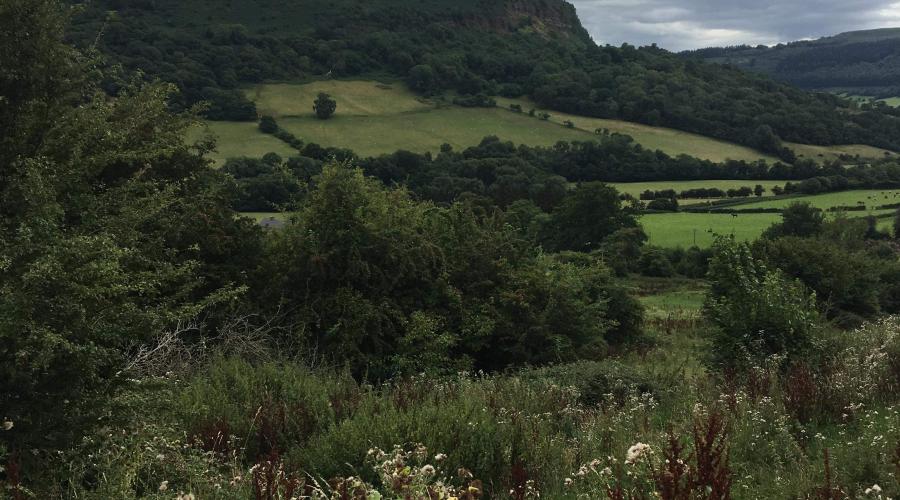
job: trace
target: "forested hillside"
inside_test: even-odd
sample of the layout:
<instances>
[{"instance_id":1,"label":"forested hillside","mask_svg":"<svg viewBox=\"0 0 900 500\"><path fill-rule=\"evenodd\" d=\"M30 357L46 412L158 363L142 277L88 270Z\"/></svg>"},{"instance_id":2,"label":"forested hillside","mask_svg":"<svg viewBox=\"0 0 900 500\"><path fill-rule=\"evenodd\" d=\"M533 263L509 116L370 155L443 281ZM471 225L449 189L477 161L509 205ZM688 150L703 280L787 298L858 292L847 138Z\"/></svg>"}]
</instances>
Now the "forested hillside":
<instances>
[{"instance_id":1,"label":"forested hillside","mask_svg":"<svg viewBox=\"0 0 900 500\"><path fill-rule=\"evenodd\" d=\"M794 156L780 141L825 145L858 143L900 150L900 119L886 111L858 111L837 97L810 94L740 70L686 60L656 47L598 47L590 41L570 5L560 0L489 0L447 3L434 1L321 2L305 0L288 3L242 2L239 6L219 0L177 2L170 0L128 3L105 0L86 6L76 18L69 36L83 46L95 46L128 69L141 69L148 75L178 84L185 104L204 100L212 103L207 115L214 119L256 119L253 104L235 89L244 84L270 80L288 80L375 75L403 78L417 93L432 94L453 90L467 95L490 94L512 97L529 96L541 107L593 117L622 119L652 125L662 125L747 145L792 161ZM105 85L113 92L119 84L112 78Z\"/></svg>"},{"instance_id":2,"label":"forested hillside","mask_svg":"<svg viewBox=\"0 0 900 500\"><path fill-rule=\"evenodd\" d=\"M769 47L763 46L742 46L703 49L683 53L687 57L704 59L711 62L731 64L743 69L767 74L777 79L806 89L825 90L837 90L854 94L878 97L891 97L900 96L900 28L851 32L809 41L801 41Z\"/></svg>"}]
</instances>

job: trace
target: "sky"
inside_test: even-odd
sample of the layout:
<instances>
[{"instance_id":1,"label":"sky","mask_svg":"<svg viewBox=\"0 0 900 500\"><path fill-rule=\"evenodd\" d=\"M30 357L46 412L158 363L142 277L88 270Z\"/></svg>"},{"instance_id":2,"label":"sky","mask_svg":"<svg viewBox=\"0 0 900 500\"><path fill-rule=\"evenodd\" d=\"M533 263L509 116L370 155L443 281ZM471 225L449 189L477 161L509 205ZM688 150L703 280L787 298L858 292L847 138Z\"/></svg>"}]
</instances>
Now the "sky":
<instances>
[{"instance_id":1,"label":"sky","mask_svg":"<svg viewBox=\"0 0 900 500\"><path fill-rule=\"evenodd\" d=\"M598 44L620 45L624 42L639 46L657 43L660 47L675 51L713 46L773 44L798 40L817 38L855 30L889 27L900 27L900 0L568 0L575 5L582 22Z\"/></svg>"}]
</instances>

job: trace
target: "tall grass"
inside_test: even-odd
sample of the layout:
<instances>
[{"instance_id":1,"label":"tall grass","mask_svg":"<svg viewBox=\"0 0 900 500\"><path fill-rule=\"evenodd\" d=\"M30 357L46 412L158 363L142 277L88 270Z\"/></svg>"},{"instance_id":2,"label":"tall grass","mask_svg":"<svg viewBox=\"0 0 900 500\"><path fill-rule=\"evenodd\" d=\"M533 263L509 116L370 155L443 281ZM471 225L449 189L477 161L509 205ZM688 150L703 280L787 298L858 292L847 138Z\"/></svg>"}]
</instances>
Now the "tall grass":
<instances>
[{"instance_id":1,"label":"tall grass","mask_svg":"<svg viewBox=\"0 0 900 500\"><path fill-rule=\"evenodd\" d=\"M679 360L658 352L619 361L585 362L497 375L467 374L439 378L415 377L378 385L357 382L341 372L283 362L251 363L234 358L217 358L193 375L140 381L117 402L120 418L77 448L47 459L50 477L39 485L34 497L123 498L171 498L180 492L202 498L282 498L287 492L315 498L378 490L386 498L424 498L441 486L474 498L580 498L624 497L705 498L732 498L799 498L837 492L850 497L865 496L876 484L885 498L900 495L900 372L895 357L900 347L900 320L892 318L831 340L821 349L831 354L785 371L777 360L733 377L684 370Z\"/></svg>"}]
</instances>

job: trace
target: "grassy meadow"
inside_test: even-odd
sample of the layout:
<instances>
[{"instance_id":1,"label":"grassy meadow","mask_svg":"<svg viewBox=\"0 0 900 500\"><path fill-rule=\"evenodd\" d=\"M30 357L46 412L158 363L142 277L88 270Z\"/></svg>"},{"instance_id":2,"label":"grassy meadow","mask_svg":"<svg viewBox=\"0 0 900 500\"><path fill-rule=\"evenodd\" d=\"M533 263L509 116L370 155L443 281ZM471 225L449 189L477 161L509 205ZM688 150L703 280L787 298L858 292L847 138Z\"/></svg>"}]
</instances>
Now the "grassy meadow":
<instances>
[{"instance_id":1,"label":"grassy meadow","mask_svg":"<svg viewBox=\"0 0 900 500\"><path fill-rule=\"evenodd\" d=\"M258 158L270 152L274 152L285 157L296 154L296 151L286 144L272 136L259 132L257 123L251 122L238 122L208 121L204 126L191 128L188 137L188 141L193 141L205 136L211 135L216 138L216 150L207 156L218 165L222 165L228 158L245 156Z\"/></svg>"},{"instance_id":2,"label":"grassy meadow","mask_svg":"<svg viewBox=\"0 0 900 500\"><path fill-rule=\"evenodd\" d=\"M640 220L650 239L651 244L666 247L689 247L695 244L702 249L711 245L716 234L733 235L738 241L749 241L755 239L769 226L782 220L780 214L775 213L753 214L740 214L736 217L729 214L679 212L679 213L649 214L642 216ZM877 210L878 206L900 202L900 190L857 190L808 196L797 196L770 200L753 198L748 198L746 202L732 207L738 209L763 208L784 208L795 202L808 202L814 206L826 210L837 207L857 206L860 202L867 207L866 211L845 212L851 217L860 217L869 215L884 216L892 214L894 209ZM890 229L892 222L888 217L879 223L880 229Z\"/></svg>"},{"instance_id":3,"label":"grassy meadow","mask_svg":"<svg viewBox=\"0 0 900 500\"><path fill-rule=\"evenodd\" d=\"M306 142L351 149L363 156L376 156L402 149L418 152L436 152L445 142L459 149L475 145L485 136L492 135L520 144L546 146L561 141L591 140L597 128L632 136L636 142L649 149L663 151L673 156L683 154L718 162L730 159L750 161L763 160L775 162L776 158L743 146L687 132L617 120L591 118L550 111L550 120L542 121L527 114L534 104L527 100L499 98L496 109L463 108L449 104L448 98L428 99L416 95L401 82L327 80L301 84L285 83L261 84L245 89L247 96L256 103L259 114L275 116L281 126ZM289 155L292 150L275 139L257 131L253 123L209 122L209 132L219 138L218 150L212 157L219 163L232 156L260 156L270 151ZM884 150L867 146L816 146L789 144L800 156L819 160L836 158L843 153L870 159L884 156ZM311 104L319 92L328 93L338 101L338 109L334 117L326 121L315 119ZM514 113L507 108L511 104L520 104L526 113ZM564 126L565 121L572 121L574 128Z\"/></svg>"},{"instance_id":4,"label":"grassy meadow","mask_svg":"<svg viewBox=\"0 0 900 500\"><path fill-rule=\"evenodd\" d=\"M338 96L338 114L326 121L318 120L311 116L283 118L278 120L280 126L305 141L318 143L322 145L349 148L362 156L374 156L394 152L401 149L421 153L439 151L441 144L448 143L457 150L476 145L486 136L493 135L518 144L537 146L548 146L560 141L581 141L592 140L592 134L579 130L568 129L562 126L519 115L500 109L469 109L457 107L436 108L429 111L369 116L347 116L341 114L341 98Z\"/></svg>"},{"instance_id":5,"label":"grassy meadow","mask_svg":"<svg viewBox=\"0 0 900 500\"><path fill-rule=\"evenodd\" d=\"M453 106L441 99L429 100L416 95L400 83L385 83L373 81L344 81L331 80L300 84L276 83L259 85L246 89L247 96L256 103L259 113L275 116L281 126L306 142L315 142L322 145L349 148L364 156L384 154L403 149L419 152L436 152L442 144L448 143L459 149L477 144L484 136L495 135L518 144L537 145L550 145L560 141L591 140L597 127L630 135L647 149L659 149L673 156L684 154L715 161L730 159L742 160L775 159L749 148L680 131L615 120L594 119L553 112L549 121L542 121L525 113L513 113L507 109L510 103L520 103L526 111L532 106L528 101L499 98L497 109L476 109ZM213 133L221 132L220 141L235 144L221 147L219 157L231 154L238 156L257 152L266 142L251 137L235 136L227 125L213 124ZM333 118L323 122L313 118L312 102L319 91L331 94L338 102L337 112ZM571 119L576 128L568 128L562 123Z\"/></svg>"},{"instance_id":6,"label":"grassy meadow","mask_svg":"<svg viewBox=\"0 0 900 500\"><path fill-rule=\"evenodd\" d=\"M383 116L432 110L435 104L413 93L401 83L386 83L374 81L357 81L325 80L300 85L285 83L262 84L246 89L246 96L255 103L259 114L272 116L276 118L287 117L308 117L313 115L312 103L320 92L327 93L338 99L338 114L344 116Z\"/></svg>"},{"instance_id":7,"label":"grassy meadow","mask_svg":"<svg viewBox=\"0 0 900 500\"><path fill-rule=\"evenodd\" d=\"M575 128L592 133L598 128L632 136L636 142L649 149L663 151L672 156L687 155L718 162L728 159L754 161L761 159L773 162L777 159L747 147L687 132L661 127L655 127L626 121L585 117L554 111L546 110L550 116L549 122L561 124L568 120L574 124ZM507 107L511 104L519 104L526 111L534 107L533 103L525 99L498 98L498 106Z\"/></svg>"},{"instance_id":8,"label":"grassy meadow","mask_svg":"<svg viewBox=\"0 0 900 500\"><path fill-rule=\"evenodd\" d=\"M812 145L793 143L784 143L789 147L794 150L795 154L800 158L810 159L820 161L826 161L839 159L843 155L847 155L864 159L877 159L896 154L887 150L867 145L845 145L823 146Z\"/></svg>"},{"instance_id":9,"label":"grassy meadow","mask_svg":"<svg viewBox=\"0 0 900 500\"><path fill-rule=\"evenodd\" d=\"M772 180L701 180L697 181L660 181L625 183L609 183L621 192L629 194L637 198L646 190L657 191L672 189L678 192L691 189L710 188L716 188L724 190L733 189L738 189L745 186L753 188L758 184L763 186L766 190L762 197L773 196L772 188L778 186L783 187L786 181ZM698 199L685 199L678 202L682 205L689 205L709 201Z\"/></svg>"},{"instance_id":10,"label":"grassy meadow","mask_svg":"<svg viewBox=\"0 0 900 500\"><path fill-rule=\"evenodd\" d=\"M749 241L755 239L768 227L781 219L780 214L744 214L734 217L730 214L702 214L681 212L681 213L648 214L640 217L640 222L649 238L649 244L664 247L686 247L696 246L703 248L711 246L717 235L732 235L739 241Z\"/></svg>"}]
</instances>

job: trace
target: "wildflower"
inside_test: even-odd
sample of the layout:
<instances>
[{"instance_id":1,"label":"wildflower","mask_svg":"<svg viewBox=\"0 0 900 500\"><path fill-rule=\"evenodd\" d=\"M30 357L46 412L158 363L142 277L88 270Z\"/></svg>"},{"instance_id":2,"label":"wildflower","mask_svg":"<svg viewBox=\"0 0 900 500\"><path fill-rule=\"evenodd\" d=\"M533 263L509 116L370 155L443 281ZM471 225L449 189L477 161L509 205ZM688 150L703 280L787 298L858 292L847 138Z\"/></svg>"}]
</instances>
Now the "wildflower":
<instances>
[{"instance_id":1,"label":"wildflower","mask_svg":"<svg viewBox=\"0 0 900 500\"><path fill-rule=\"evenodd\" d=\"M871 487L866 489L865 492L866 495L874 494L878 495L882 492L882 488L877 484L876 484Z\"/></svg>"},{"instance_id":2,"label":"wildflower","mask_svg":"<svg viewBox=\"0 0 900 500\"><path fill-rule=\"evenodd\" d=\"M10 420L6 419L2 422L3 429L7 431L11 430L14 426L14 422Z\"/></svg>"},{"instance_id":3,"label":"wildflower","mask_svg":"<svg viewBox=\"0 0 900 500\"><path fill-rule=\"evenodd\" d=\"M636 462L642 456L647 453L651 453L651 448L649 445L639 442L629 448L626 455L626 463L632 464Z\"/></svg>"},{"instance_id":4,"label":"wildflower","mask_svg":"<svg viewBox=\"0 0 900 500\"><path fill-rule=\"evenodd\" d=\"M435 473L435 468L431 465L426 464L426 465L421 468L421 473L426 476L433 476Z\"/></svg>"},{"instance_id":5,"label":"wildflower","mask_svg":"<svg viewBox=\"0 0 900 500\"><path fill-rule=\"evenodd\" d=\"M164 492L168 490L168 485L169 481L167 480L163 480L158 488L158 489L160 492Z\"/></svg>"},{"instance_id":6,"label":"wildflower","mask_svg":"<svg viewBox=\"0 0 900 500\"><path fill-rule=\"evenodd\" d=\"M195 500L195 496L191 493L187 493L179 492L179 493L176 498L176 500Z\"/></svg>"},{"instance_id":7,"label":"wildflower","mask_svg":"<svg viewBox=\"0 0 900 500\"><path fill-rule=\"evenodd\" d=\"M447 459L447 455L442 453L437 453L439 454L435 455L434 460L437 462L441 462Z\"/></svg>"},{"instance_id":8,"label":"wildflower","mask_svg":"<svg viewBox=\"0 0 900 500\"><path fill-rule=\"evenodd\" d=\"M572 486L574 482L572 478L566 478L565 481L565 485L566 487L570 487Z\"/></svg>"}]
</instances>

